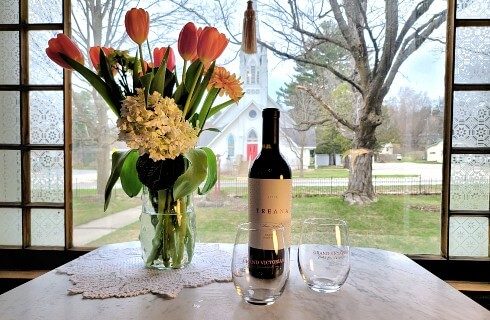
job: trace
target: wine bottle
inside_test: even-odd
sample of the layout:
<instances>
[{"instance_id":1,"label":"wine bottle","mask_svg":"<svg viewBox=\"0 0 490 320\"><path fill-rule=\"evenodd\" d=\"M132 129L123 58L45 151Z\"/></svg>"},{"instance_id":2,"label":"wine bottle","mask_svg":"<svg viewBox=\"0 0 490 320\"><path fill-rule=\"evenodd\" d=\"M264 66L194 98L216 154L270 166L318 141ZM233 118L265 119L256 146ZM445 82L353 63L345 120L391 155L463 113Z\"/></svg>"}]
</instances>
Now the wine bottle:
<instances>
[{"instance_id":1,"label":"wine bottle","mask_svg":"<svg viewBox=\"0 0 490 320\"><path fill-rule=\"evenodd\" d=\"M284 249L289 250L291 221L291 196L292 192L291 171L289 166L282 156L279 149L279 123L280 111L275 108L265 108L262 113L263 121L262 148L260 154L254 161L249 172L248 186L249 190L249 222L256 224L283 224L285 229L285 244L279 248L274 248L270 240L271 235L263 234L250 239L249 250L249 271L252 276L264 279L272 279L282 274L284 266Z\"/></svg>"}]
</instances>

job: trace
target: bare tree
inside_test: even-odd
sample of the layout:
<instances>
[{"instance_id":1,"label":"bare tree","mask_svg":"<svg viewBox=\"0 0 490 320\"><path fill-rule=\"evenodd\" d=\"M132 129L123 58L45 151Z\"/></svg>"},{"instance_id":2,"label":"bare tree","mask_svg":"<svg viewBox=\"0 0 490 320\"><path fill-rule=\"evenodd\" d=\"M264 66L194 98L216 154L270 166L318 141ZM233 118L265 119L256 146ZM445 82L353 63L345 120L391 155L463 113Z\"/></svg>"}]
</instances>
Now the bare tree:
<instances>
[{"instance_id":1,"label":"bare tree","mask_svg":"<svg viewBox=\"0 0 490 320\"><path fill-rule=\"evenodd\" d=\"M385 2L362 0L315 0L305 1L288 0L287 3L276 1L266 4L268 20L263 22L278 36L283 40L283 45L260 42L279 57L324 68L341 80L348 83L360 95L361 99L358 121L352 121L341 116L318 93L316 88L307 87L303 88L328 111L331 117L343 126L354 133L354 148L351 152L351 166L348 189L344 194L344 199L350 203L364 204L376 200L372 182L372 164L373 150L376 143L375 130L382 122L382 104L400 67L412 53L416 51L446 19L446 9L432 13L434 0L424 0L419 2L390 0ZM310 54L314 48L323 44L328 44L345 50L349 55L354 66L354 73L347 73L340 70L330 61L321 60ZM322 32L321 24L326 20L336 22L340 31L340 35Z\"/></svg>"}]
</instances>

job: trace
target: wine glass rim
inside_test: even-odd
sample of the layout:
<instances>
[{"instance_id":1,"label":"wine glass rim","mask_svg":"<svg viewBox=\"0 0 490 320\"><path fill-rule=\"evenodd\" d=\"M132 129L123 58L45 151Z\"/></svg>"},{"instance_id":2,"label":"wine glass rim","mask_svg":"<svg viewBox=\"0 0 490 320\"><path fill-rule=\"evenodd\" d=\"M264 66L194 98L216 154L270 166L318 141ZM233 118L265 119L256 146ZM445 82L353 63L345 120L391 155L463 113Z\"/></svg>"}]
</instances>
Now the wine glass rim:
<instances>
[{"instance_id":1,"label":"wine glass rim","mask_svg":"<svg viewBox=\"0 0 490 320\"><path fill-rule=\"evenodd\" d=\"M246 223L241 223L237 225L237 229L240 230L247 230L251 231L266 228L280 230L285 230L285 226L281 223L267 222L259 222L261 223L253 222L244 222Z\"/></svg>"},{"instance_id":2,"label":"wine glass rim","mask_svg":"<svg viewBox=\"0 0 490 320\"><path fill-rule=\"evenodd\" d=\"M303 224L307 224L324 225L338 225L347 226L347 222L345 220L336 218L323 218L316 217L312 218L308 218L303 221Z\"/></svg>"}]
</instances>

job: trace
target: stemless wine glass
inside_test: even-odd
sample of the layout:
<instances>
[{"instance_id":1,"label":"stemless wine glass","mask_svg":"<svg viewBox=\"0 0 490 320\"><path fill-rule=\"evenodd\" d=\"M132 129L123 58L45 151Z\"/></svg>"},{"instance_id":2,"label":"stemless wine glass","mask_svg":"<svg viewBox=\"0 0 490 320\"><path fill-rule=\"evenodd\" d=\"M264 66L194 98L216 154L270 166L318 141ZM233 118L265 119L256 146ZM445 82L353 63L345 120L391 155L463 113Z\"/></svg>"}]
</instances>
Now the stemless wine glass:
<instances>
[{"instance_id":1,"label":"stemless wine glass","mask_svg":"<svg viewBox=\"0 0 490 320\"><path fill-rule=\"evenodd\" d=\"M245 223L238 225L236 238L233 251L232 266L232 277L237 292L248 303L260 305L269 305L275 302L284 290L289 274L289 250L285 245L285 230L284 226L280 224L262 223Z\"/></svg>"},{"instance_id":2,"label":"stemless wine glass","mask_svg":"<svg viewBox=\"0 0 490 320\"><path fill-rule=\"evenodd\" d=\"M300 272L302 277L305 282L312 290L325 293L338 291L346 280L350 270L350 253L348 237L348 227L345 221L336 219L320 218L310 218L303 221L300 240L298 248L298 263Z\"/></svg>"}]
</instances>

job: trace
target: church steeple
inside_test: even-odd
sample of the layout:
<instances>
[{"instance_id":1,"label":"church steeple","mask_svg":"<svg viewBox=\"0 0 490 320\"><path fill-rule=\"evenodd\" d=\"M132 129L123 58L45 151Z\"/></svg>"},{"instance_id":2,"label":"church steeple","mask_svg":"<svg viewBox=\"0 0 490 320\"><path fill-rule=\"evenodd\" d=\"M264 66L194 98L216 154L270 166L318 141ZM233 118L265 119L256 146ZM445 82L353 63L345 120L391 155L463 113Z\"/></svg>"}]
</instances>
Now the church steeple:
<instances>
[{"instance_id":1,"label":"church steeple","mask_svg":"<svg viewBox=\"0 0 490 320\"><path fill-rule=\"evenodd\" d=\"M265 108L267 105L268 89L268 72L267 49L258 43L257 44L257 52L252 54L247 54L240 50L240 75L243 82L244 90L246 94L245 96L259 104L261 108ZM258 16L256 1L254 1L253 4L254 11L256 12L256 31L257 39L260 39Z\"/></svg>"}]
</instances>

